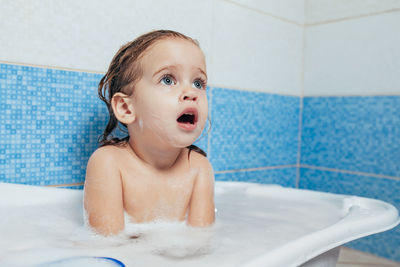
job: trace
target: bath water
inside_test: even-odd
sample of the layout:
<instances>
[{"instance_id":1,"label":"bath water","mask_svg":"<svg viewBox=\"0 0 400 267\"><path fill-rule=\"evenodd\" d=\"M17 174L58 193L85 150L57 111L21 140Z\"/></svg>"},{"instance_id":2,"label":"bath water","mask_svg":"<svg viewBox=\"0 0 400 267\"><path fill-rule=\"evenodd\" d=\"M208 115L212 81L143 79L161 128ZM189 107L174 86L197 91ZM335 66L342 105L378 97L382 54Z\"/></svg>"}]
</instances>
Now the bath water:
<instances>
[{"instance_id":1,"label":"bath water","mask_svg":"<svg viewBox=\"0 0 400 267\"><path fill-rule=\"evenodd\" d=\"M307 199L292 201L276 194L262 186L242 183L220 183L216 184L216 223L210 228L190 228L183 222L158 222L143 224L132 223L126 218L127 224L122 234L110 237L95 235L84 226L82 203L83 192L76 190L30 187L30 193L11 194L7 197L7 204L0 204L0 266L32 266L65 258L81 256L112 257L121 261L127 266L237 266L295 239L326 227L340 220L347 213L342 201L314 201Z\"/></svg>"}]
</instances>

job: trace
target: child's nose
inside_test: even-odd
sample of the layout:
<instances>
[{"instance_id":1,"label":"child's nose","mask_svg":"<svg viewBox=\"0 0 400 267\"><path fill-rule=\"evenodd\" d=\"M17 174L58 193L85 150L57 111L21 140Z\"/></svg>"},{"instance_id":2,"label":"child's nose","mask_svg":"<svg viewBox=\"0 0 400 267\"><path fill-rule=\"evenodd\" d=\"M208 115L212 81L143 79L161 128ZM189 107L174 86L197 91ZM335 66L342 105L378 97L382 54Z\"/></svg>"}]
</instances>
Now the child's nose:
<instances>
[{"instance_id":1,"label":"child's nose","mask_svg":"<svg viewBox=\"0 0 400 267\"><path fill-rule=\"evenodd\" d=\"M198 98L197 94L192 90L188 90L184 91L181 95L180 100L183 101L191 101L196 102Z\"/></svg>"}]
</instances>

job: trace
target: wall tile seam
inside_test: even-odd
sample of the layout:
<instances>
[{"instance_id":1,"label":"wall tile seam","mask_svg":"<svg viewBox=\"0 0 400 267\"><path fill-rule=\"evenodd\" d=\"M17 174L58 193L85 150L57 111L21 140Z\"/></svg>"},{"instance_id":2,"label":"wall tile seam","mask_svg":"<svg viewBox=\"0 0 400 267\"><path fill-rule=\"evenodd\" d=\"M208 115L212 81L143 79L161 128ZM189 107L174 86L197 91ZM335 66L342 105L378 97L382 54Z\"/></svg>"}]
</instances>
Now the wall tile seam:
<instances>
[{"instance_id":1,"label":"wall tile seam","mask_svg":"<svg viewBox=\"0 0 400 267\"><path fill-rule=\"evenodd\" d=\"M306 95L302 97L304 98L334 98L353 97L389 97L393 96L396 97L400 96L400 91L399 92L381 93L362 94L357 95L353 94L345 95L341 94L333 95ZM400 88L398 89L400 90Z\"/></svg>"},{"instance_id":2,"label":"wall tile seam","mask_svg":"<svg viewBox=\"0 0 400 267\"><path fill-rule=\"evenodd\" d=\"M252 7L239 3L229 0L219 0L221 1L229 3L240 7L260 14L266 16L271 17L275 19L279 20L286 23L292 24L303 28L304 24L296 22L296 21L288 19L283 17L277 16L259 9Z\"/></svg>"},{"instance_id":3,"label":"wall tile seam","mask_svg":"<svg viewBox=\"0 0 400 267\"><path fill-rule=\"evenodd\" d=\"M259 88L245 88L241 87L229 86L218 84L209 84L210 88L212 87L216 89L225 89L235 91L241 91L253 93L261 93L265 94L282 96L295 97L300 97L299 94L294 94L281 92L271 91L262 90Z\"/></svg>"},{"instance_id":4,"label":"wall tile seam","mask_svg":"<svg viewBox=\"0 0 400 267\"><path fill-rule=\"evenodd\" d=\"M334 19L323 21L311 23L304 23L303 26L307 28L310 27L323 25L335 23L340 22L348 21L358 19L385 14L400 12L400 8L396 8L392 9L383 11L375 12L370 12L372 13L358 15L345 17L343 18Z\"/></svg>"},{"instance_id":5,"label":"wall tile seam","mask_svg":"<svg viewBox=\"0 0 400 267\"><path fill-rule=\"evenodd\" d=\"M210 149L211 144L212 128L212 115L211 117L212 111L212 106L213 100L212 102L213 96L212 98L213 91L213 87L210 87L209 92L209 100L208 111L208 115L210 126L207 136L207 154L208 158L210 158L211 152L211 147Z\"/></svg>"},{"instance_id":6,"label":"wall tile seam","mask_svg":"<svg viewBox=\"0 0 400 267\"><path fill-rule=\"evenodd\" d=\"M218 171L213 172L216 174L235 173L245 172L258 171L268 170L283 169L292 168L296 168L300 167L296 164L291 164L293 165L286 165L268 166L252 168L237 169Z\"/></svg>"},{"instance_id":7,"label":"wall tile seam","mask_svg":"<svg viewBox=\"0 0 400 267\"><path fill-rule=\"evenodd\" d=\"M256 171L271 170L280 169L295 168L299 169L304 168L327 171L351 174L362 176L367 176L377 178L381 178L393 180L400 181L400 177L383 175L361 172L330 168L304 164L296 165L286 165L270 166L254 168L241 169L229 170L219 171L215 171L215 174L235 173ZM59 184L47 185L44 187L58 187L75 186L79 186L84 185L84 181L79 183L63 184Z\"/></svg>"},{"instance_id":8,"label":"wall tile seam","mask_svg":"<svg viewBox=\"0 0 400 267\"><path fill-rule=\"evenodd\" d=\"M282 169L293 168L297 168L300 166L294 165L280 165L278 166L271 166L255 168L241 169L231 170L219 171L215 171L215 174L236 173L245 172L256 171L271 170ZM79 183L59 184L46 185L43 187L67 187L80 186L84 185L84 182L79 182Z\"/></svg>"},{"instance_id":9,"label":"wall tile seam","mask_svg":"<svg viewBox=\"0 0 400 267\"><path fill-rule=\"evenodd\" d=\"M373 12L365 14L358 15L341 18L322 21L318 22L308 23L307 22L301 23L283 17L277 16L259 9L242 4L234 2L230 0L220 0L252 11L259 13L263 15L277 19L287 23L293 24L300 27L310 27L322 25L351 20L363 18L373 16L391 13L400 11L400 8L396 8L377 12ZM304 13L306 18L307 14L307 10L305 7Z\"/></svg>"},{"instance_id":10,"label":"wall tile seam","mask_svg":"<svg viewBox=\"0 0 400 267\"><path fill-rule=\"evenodd\" d=\"M391 92L389 93L383 93L361 94L357 95L349 94L343 95L345 94L331 95L303 95L303 96L296 94L284 93L280 93L271 91L259 90L252 88L245 88L228 86L213 84L208 84L208 88L213 88L233 90L249 92L283 96L310 98L324 98L347 97L369 97L392 96L400 96L400 92L396 93ZM49 66L36 64L22 63L4 61L0 60L0 64L16 65L21 66L41 68L64 71L79 72L104 75L106 72L99 72L88 70L65 68L58 66Z\"/></svg>"},{"instance_id":11,"label":"wall tile seam","mask_svg":"<svg viewBox=\"0 0 400 267\"><path fill-rule=\"evenodd\" d=\"M63 71L80 72L94 74L99 74L103 75L107 73L105 72L98 71L94 70L90 70L77 68L72 68L60 66L54 66L38 64L33 63L17 62L8 61L2 60L0 58L0 64L4 64L21 66L28 67L41 68L55 70Z\"/></svg>"},{"instance_id":12,"label":"wall tile seam","mask_svg":"<svg viewBox=\"0 0 400 267\"><path fill-rule=\"evenodd\" d=\"M306 44L306 33L305 28L302 28L303 33L302 34L302 49L301 54L302 52L301 58L302 56L301 69L301 84L299 102L299 117L298 136L297 159L296 179L295 186L297 188L299 188L300 180L301 176L300 174L301 154L302 156L301 150L302 144L303 122L303 116L304 100L305 82L305 78ZM307 1L305 1L304 8L304 14L306 14Z\"/></svg>"},{"instance_id":13,"label":"wall tile seam","mask_svg":"<svg viewBox=\"0 0 400 267\"><path fill-rule=\"evenodd\" d=\"M76 183L62 184L58 184L46 185L43 187L69 187L80 186L84 185L84 182L78 182L80 183Z\"/></svg>"},{"instance_id":14,"label":"wall tile seam","mask_svg":"<svg viewBox=\"0 0 400 267\"><path fill-rule=\"evenodd\" d=\"M301 158L302 154L301 151L302 145L303 121L303 97L300 97L299 102L299 117L298 136L297 156L297 161L296 165L297 169L296 172L296 185L295 183L296 188L299 188L300 180L301 176L300 174Z\"/></svg>"},{"instance_id":15,"label":"wall tile seam","mask_svg":"<svg viewBox=\"0 0 400 267\"><path fill-rule=\"evenodd\" d=\"M300 164L299 168L305 168L324 171L336 172L340 173L356 175L361 176L367 176L375 178L386 179L394 180L396 181L400 181L400 177L394 176L385 175L372 173L365 172L353 171L348 170L331 168L327 167L310 165L304 164Z\"/></svg>"},{"instance_id":16,"label":"wall tile seam","mask_svg":"<svg viewBox=\"0 0 400 267\"><path fill-rule=\"evenodd\" d=\"M16 62L12 62L8 61L0 60L0 64L16 65L21 66L47 69L64 71L79 72L104 75L107 73L103 72L91 70L87 70L76 68L78 69L59 66L53 66L37 64L30 63ZM207 87L211 88L220 89L225 89L232 90L249 92L256 93L261 93L273 95L286 96L295 97L299 97L299 94L281 93L270 91L260 90L260 88L249 88L235 87L218 84L216 84L210 83L212 84L207 84Z\"/></svg>"}]
</instances>

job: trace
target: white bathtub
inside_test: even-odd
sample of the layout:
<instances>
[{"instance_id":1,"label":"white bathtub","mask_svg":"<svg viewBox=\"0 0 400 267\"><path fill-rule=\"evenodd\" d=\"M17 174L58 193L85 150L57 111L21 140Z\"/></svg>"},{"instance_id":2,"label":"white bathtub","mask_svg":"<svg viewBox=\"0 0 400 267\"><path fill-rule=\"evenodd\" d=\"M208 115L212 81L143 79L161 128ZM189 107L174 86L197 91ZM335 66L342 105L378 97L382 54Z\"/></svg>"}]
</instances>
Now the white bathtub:
<instances>
[{"instance_id":1,"label":"white bathtub","mask_svg":"<svg viewBox=\"0 0 400 267\"><path fill-rule=\"evenodd\" d=\"M94 235L83 226L82 191L76 190L39 187L0 183L0 266L31 266L84 256L111 257L119 260L127 266L288 266L335 266L339 246L349 241L393 228L399 223L398 211L390 204L377 200L294 189L283 188L278 186L228 182L216 182L216 201L217 213L215 226L207 229L193 229L182 223L127 224L125 232L117 237L107 238Z\"/></svg>"}]
</instances>

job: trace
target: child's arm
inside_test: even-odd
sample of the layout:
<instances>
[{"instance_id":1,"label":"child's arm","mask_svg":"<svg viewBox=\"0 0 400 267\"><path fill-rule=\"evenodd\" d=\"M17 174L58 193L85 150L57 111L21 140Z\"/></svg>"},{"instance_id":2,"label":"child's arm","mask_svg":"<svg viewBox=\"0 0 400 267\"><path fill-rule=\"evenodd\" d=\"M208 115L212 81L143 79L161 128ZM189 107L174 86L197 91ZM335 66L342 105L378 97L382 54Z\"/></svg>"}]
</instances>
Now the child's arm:
<instances>
[{"instance_id":1,"label":"child's arm","mask_svg":"<svg viewBox=\"0 0 400 267\"><path fill-rule=\"evenodd\" d=\"M195 182L190 202L188 217L188 224L192 226L202 227L211 225L214 221L215 217L214 192L214 176L212 167L208 160L203 156L196 153L199 161L200 172Z\"/></svg>"},{"instance_id":2,"label":"child's arm","mask_svg":"<svg viewBox=\"0 0 400 267\"><path fill-rule=\"evenodd\" d=\"M84 207L86 212L89 225L97 232L104 235L116 234L124 229L124 215L122 186L120 174L116 162L118 161L114 158L116 151L111 147L103 147L94 152L94 153L89 160L87 167L84 194Z\"/></svg>"}]
</instances>

